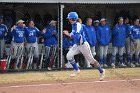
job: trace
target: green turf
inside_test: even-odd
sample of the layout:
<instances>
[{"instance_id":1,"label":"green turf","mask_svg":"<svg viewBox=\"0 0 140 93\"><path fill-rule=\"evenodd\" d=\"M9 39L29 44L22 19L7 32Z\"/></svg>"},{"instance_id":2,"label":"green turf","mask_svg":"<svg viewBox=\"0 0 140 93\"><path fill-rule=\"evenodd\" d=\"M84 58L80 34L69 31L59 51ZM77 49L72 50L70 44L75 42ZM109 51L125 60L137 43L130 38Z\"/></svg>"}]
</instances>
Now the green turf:
<instances>
[{"instance_id":1,"label":"green turf","mask_svg":"<svg viewBox=\"0 0 140 93\"><path fill-rule=\"evenodd\" d=\"M70 80L84 80L98 78L99 74L98 76L98 71L96 70L81 70L81 72L78 76L70 78L72 77L68 76L73 72L71 71L58 71L46 72L48 71L44 72L30 72L18 73L14 74L16 73L10 74L0 74L0 84L5 84L22 83L26 83L37 82L50 81L48 82L54 81L58 82ZM113 77L117 78L121 78L123 79L130 76L140 76L140 68L120 68L116 69L107 69L106 72L106 77L112 78Z\"/></svg>"}]
</instances>

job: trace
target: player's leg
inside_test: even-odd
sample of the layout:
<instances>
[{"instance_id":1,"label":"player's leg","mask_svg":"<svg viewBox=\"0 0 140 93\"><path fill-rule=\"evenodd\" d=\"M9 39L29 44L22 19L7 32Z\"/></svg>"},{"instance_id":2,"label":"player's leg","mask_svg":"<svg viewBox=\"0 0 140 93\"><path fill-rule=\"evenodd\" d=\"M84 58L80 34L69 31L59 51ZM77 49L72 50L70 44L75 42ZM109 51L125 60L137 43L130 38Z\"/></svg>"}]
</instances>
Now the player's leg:
<instances>
[{"instance_id":1,"label":"player's leg","mask_svg":"<svg viewBox=\"0 0 140 93\"><path fill-rule=\"evenodd\" d=\"M72 76L76 76L76 75L79 71L79 69L74 58L74 56L80 53L78 46L75 44L76 45L72 45L74 46L70 48L69 52L68 52L66 57L67 57L68 62L70 62L74 69L74 73L70 75Z\"/></svg>"},{"instance_id":2,"label":"player's leg","mask_svg":"<svg viewBox=\"0 0 140 93\"><path fill-rule=\"evenodd\" d=\"M4 54L5 43L4 39L1 39L0 42L0 59L4 57L3 53Z\"/></svg>"},{"instance_id":3,"label":"player's leg","mask_svg":"<svg viewBox=\"0 0 140 93\"><path fill-rule=\"evenodd\" d=\"M138 46L136 50L135 51L135 65L138 66L140 65L139 63L139 59L140 47L140 39L137 39L135 40Z\"/></svg>"},{"instance_id":4,"label":"player's leg","mask_svg":"<svg viewBox=\"0 0 140 93\"><path fill-rule=\"evenodd\" d=\"M95 46L91 47L90 47L92 55L93 55L93 58L96 54L95 50ZM86 60L87 67L90 68L91 67L90 62Z\"/></svg>"},{"instance_id":5,"label":"player's leg","mask_svg":"<svg viewBox=\"0 0 140 93\"><path fill-rule=\"evenodd\" d=\"M111 65L114 69L115 67L116 54L118 50L118 47L113 47L112 50L112 54L111 61Z\"/></svg>"},{"instance_id":6,"label":"player's leg","mask_svg":"<svg viewBox=\"0 0 140 93\"><path fill-rule=\"evenodd\" d=\"M121 67L125 67L127 65L124 64L123 59L124 47L120 47L118 48L119 58L119 66Z\"/></svg>"},{"instance_id":7,"label":"player's leg","mask_svg":"<svg viewBox=\"0 0 140 93\"><path fill-rule=\"evenodd\" d=\"M33 60L34 64L33 62L33 68L36 69L37 69L37 68L39 64L39 56L38 43L34 43L33 46L35 47L34 54L34 62Z\"/></svg>"},{"instance_id":8,"label":"player's leg","mask_svg":"<svg viewBox=\"0 0 140 93\"><path fill-rule=\"evenodd\" d=\"M128 54L127 53L128 59L128 61L127 59L128 66L132 67L136 67L135 66L132 61L134 60L132 60L133 56L133 53L134 55L133 50L133 42L130 41L129 45L130 47L127 52Z\"/></svg>"},{"instance_id":9,"label":"player's leg","mask_svg":"<svg viewBox=\"0 0 140 93\"><path fill-rule=\"evenodd\" d=\"M83 54L87 61L88 61L92 64L90 65L93 65L97 68L100 73L100 80L103 80L104 79L105 71L105 70L101 68L100 64L93 58L90 48L89 44L86 42L84 44L79 46L79 49L82 54Z\"/></svg>"},{"instance_id":10,"label":"player's leg","mask_svg":"<svg viewBox=\"0 0 140 93\"><path fill-rule=\"evenodd\" d=\"M100 44L99 49L100 53L99 51L100 55L99 58L99 62L101 66L102 68L103 66L103 56L104 46L101 46Z\"/></svg>"},{"instance_id":11,"label":"player's leg","mask_svg":"<svg viewBox=\"0 0 140 93\"><path fill-rule=\"evenodd\" d=\"M108 45L106 46L104 46L103 57L103 61L104 67L108 67L107 63L106 62L107 57Z\"/></svg>"}]
</instances>

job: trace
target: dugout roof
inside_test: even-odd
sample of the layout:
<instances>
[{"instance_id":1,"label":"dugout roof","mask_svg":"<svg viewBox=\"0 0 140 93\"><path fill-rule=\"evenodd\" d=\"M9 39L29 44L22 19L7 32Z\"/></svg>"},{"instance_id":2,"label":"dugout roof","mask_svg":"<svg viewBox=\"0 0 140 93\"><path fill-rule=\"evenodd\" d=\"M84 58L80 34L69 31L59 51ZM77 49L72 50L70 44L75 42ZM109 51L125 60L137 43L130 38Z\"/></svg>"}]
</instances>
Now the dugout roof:
<instances>
[{"instance_id":1,"label":"dugout roof","mask_svg":"<svg viewBox=\"0 0 140 93\"><path fill-rule=\"evenodd\" d=\"M79 4L77 3L86 4L136 4L140 3L140 0L0 0L1 3L67 3L68 4L72 3L76 3Z\"/></svg>"}]
</instances>

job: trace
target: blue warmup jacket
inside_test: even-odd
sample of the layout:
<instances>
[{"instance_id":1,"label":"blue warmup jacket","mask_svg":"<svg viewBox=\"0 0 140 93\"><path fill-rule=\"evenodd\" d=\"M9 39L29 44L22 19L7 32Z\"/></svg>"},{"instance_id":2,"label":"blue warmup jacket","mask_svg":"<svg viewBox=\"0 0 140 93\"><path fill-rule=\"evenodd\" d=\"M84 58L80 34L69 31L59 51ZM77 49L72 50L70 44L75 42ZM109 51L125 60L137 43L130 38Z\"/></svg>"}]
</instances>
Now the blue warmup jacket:
<instances>
[{"instance_id":1,"label":"blue warmup jacket","mask_svg":"<svg viewBox=\"0 0 140 93\"><path fill-rule=\"evenodd\" d=\"M11 33L12 38L13 36L13 41L17 43L23 43L25 38L25 28L17 26L15 30L14 28Z\"/></svg>"},{"instance_id":2,"label":"blue warmup jacket","mask_svg":"<svg viewBox=\"0 0 140 93\"><path fill-rule=\"evenodd\" d=\"M70 37L64 36L63 39L63 48L69 48L71 44L71 42L69 38Z\"/></svg>"},{"instance_id":3,"label":"blue warmup jacket","mask_svg":"<svg viewBox=\"0 0 140 93\"><path fill-rule=\"evenodd\" d=\"M80 22L76 22L72 25L72 29L71 36L74 41L74 44L80 45L80 41L81 37L83 40L82 44L83 43L86 41L84 30L83 28L83 24L78 23Z\"/></svg>"},{"instance_id":4,"label":"blue warmup jacket","mask_svg":"<svg viewBox=\"0 0 140 93\"><path fill-rule=\"evenodd\" d=\"M91 47L95 46L96 44L96 40L97 42L96 37L96 32L94 27L92 26L84 25L85 36L87 41Z\"/></svg>"},{"instance_id":5,"label":"blue warmup jacket","mask_svg":"<svg viewBox=\"0 0 140 93\"><path fill-rule=\"evenodd\" d=\"M134 39L140 39L140 26L132 25L131 28L131 37L132 41Z\"/></svg>"},{"instance_id":6,"label":"blue warmup jacket","mask_svg":"<svg viewBox=\"0 0 140 93\"><path fill-rule=\"evenodd\" d=\"M112 45L118 47L124 47L125 46L126 34L126 29L124 25L122 25L116 24L114 28L113 27L112 36Z\"/></svg>"},{"instance_id":7,"label":"blue warmup jacket","mask_svg":"<svg viewBox=\"0 0 140 93\"><path fill-rule=\"evenodd\" d=\"M44 29L46 29L46 31L43 36L44 36L44 45L46 46L57 45L57 36L52 34L55 32L57 33L56 27L48 26Z\"/></svg>"},{"instance_id":8,"label":"blue warmup jacket","mask_svg":"<svg viewBox=\"0 0 140 93\"><path fill-rule=\"evenodd\" d=\"M111 37L110 27L108 25L104 25L103 27L103 25L99 25L96 32L97 34L97 38L99 45L100 45L104 46L109 45Z\"/></svg>"},{"instance_id":9,"label":"blue warmup jacket","mask_svg":"<svg viewBox=\"0 0 140 93\"><path fill-rule=\"evenodd\" d=\"M27 43L33 43L37 42L37 37L40 36L41 36L41 31L39 31L39 29L35 27L26 27L25 30L25 35Z\"/></svg>"},{"instance_id":10,"label":"blue warmup jacket","mask_svg":"<svg viewBox=\"0 0 140 93\"><path fill-rule=\"evenodd\" d=\"M7 27L5 26L7 25L1 24L0 25L0 39L2 39L6 36L5 35L8 31Z\"/></svg>"},{"instance_id":11,"label":"blue warmup jacket","mask_svg":"<svg viewBox=\"0 0 140 93\"><path fill-rule=\"evenodd\" d=\"M130 30L130 24L124 24L124 25L126 28L126 38L130 37L130 32L131 28Z\"/></svg>"}]
</instances>

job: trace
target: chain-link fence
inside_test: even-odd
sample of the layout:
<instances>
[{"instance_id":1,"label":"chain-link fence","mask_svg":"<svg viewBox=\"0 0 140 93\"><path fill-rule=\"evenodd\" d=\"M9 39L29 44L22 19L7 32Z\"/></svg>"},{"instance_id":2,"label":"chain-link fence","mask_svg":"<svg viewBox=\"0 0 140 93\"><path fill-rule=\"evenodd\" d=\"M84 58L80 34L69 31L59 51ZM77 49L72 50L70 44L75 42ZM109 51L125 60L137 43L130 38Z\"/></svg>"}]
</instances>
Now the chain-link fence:
<instances>
[{"instance_id":1,"label":"chain-link fence","mask_svg":"<svg viewBox=\"0 0 140 93\"><path fill-rule=\"evenodd\" d=\"M110 67L115 65L123 67L130 66L132 65L128 63L133 63L134 65L139 66L138 62L140 57L138 56L140 51L139 46L140 38L134 38L135 42L136 40L137 45L136 49L133 49L133 47L128 47L131 46L130 41L131 37L130 36L126 36L123 40L123 36L120 36L124 33L113 34L114 28L118 22L118 17L123 17L126 26L127 24L129 28L136 24L134 24L137 18L139 19L140 14L139 10L140 8L139 4L63 4L62 8L61 5L57 4L16 4L2 3L4 4L0 4L0 14L4 16L3 19L3 23L7 26L8 30L8 32L5 38L4 38L6 42L5 46L5 50L1 50L1 59L2 58L6 59L6 69L10 71L11 70L39 70L46 69L50 70L55 69L63 69L72 68L71 64L67 61L66 56L67 53L72 45L72 40L64 35L63 35L62 31L65 30L71 32L71 26L66 19L68 13L72 11L74 11L78 13L80 18L82 19L82 24L84 25L88 25L87 20L87 18L91 18L92 22L91 26L93 26L95 30L95 36L91 36L94 37L96 36L96 44L94 45L95 49L96 55L92 55L100 62L100 64L105 67ZM21 55L17 53L21 51L20 47L19 46L16 50L16 58L13 58L13 52L15 52L15 47L12 47L12 42L13 37L11 35L11 28L16 24L19 19L21 19L25 21L25 25L28 27L30 19L34 21L35 25L39 30L40 32L44 32L44 28L46 31L46 35L38 36L37 39L39 53L39 57L37 59L34 54L35 54L34 47L30 47L33 49L28 49L25 47L29 44L26 39L23 49L24 52ZM101 18L102 19L105 18L107 24L110 30L110 39L109 44L105 45L101 45L101 41L99 41L98 31L99 29L97 25L102 26ZM82 68L91 68L90 63L88 63L81 53L75 56L75 57L77 64ZM126 43L122 46L116 46L117 48L114 47L114 44L112 47L112 42L119 41L119 39L120 38L121 38L120 43ZM51 20L56 20L58 24L53 28L48 28L51 24L49 23L53 21ZM51 30L55 30L57 34L50 37L49 38L49 34L53 34L48 32ZM104 52L101 52L102 48L101 47L107 46L108 48L106 49L107 53L106 53L104 48L103 47ZM105 41L107 37L104 35L106 37L101 37L102 40ZM140 30L137 30L138 34L140 34ZM114 38L117 34L119 38ZM1 42L1 49L2 49L3 44ZM124 42L124 39L127 41L128 38L128 42ZM2 40L4 39L0 39L0 43ZM114 64L115 61L118 64ZM134 44L132 41L132 45ZM103 53L103 57L101 56ZM114 41L112 40L117 39ZM126 21L129 20L129 22ZM105 30L108 28L104 29ZM116 55L117 52L117 56Z\"/></svg>"}]
</instances>

